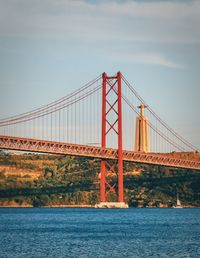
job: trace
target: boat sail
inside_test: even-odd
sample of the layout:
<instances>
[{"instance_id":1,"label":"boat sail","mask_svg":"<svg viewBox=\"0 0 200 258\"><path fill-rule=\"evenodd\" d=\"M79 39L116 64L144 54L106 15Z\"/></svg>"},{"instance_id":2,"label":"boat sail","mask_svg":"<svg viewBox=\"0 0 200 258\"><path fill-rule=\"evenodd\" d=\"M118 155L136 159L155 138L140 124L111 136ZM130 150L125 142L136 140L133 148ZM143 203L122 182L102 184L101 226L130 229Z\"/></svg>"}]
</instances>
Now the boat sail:
<instances>
[{"instance_id":1,"label":"boat sail","mask_svg":"<svg viewBox=\"0 0 200 258\"><path fill-rule=\"evenodd\" d=\"M177 192L177 201L175 206L172 207L174 208L183 208L179 199L178 194Z\"/></svg>"}]
</instances>

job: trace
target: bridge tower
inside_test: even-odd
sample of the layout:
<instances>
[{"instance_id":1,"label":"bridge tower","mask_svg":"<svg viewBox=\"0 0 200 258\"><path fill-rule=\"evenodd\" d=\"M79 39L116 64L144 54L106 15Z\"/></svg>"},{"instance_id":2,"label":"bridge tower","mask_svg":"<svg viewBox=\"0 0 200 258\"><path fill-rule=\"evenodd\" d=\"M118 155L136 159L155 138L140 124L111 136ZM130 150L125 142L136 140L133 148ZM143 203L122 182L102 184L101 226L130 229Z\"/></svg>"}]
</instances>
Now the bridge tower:
<instances>
[{"instance_id":1,"label":"bridge tower","mask_svg":"<svg viewBox=\"0 0 200 258\"><path fill-rule=\"evenodd\" d=\"M122 75L119 71L116 76L112 76L110 77L105 73L102 74L102 138L101 147L106 149L107 145L107 138L112 130L117 137L117 147L118 151L117 164L113 164L112 161L105 159L101 159L100 186L100 203L95 206L101 208L128 208L128 205L124 203L123 190L123 168L122 145L122 90L121 83ZM118 179L118 188L115 183L113 186L107 179L110 172L113 173L117 173ZM116 188L118 192L118 202L109 202L109 196L112 192L115 193ZM113 117L115 118L113 122Z\"/></svg>"},{"instance_id":2,"label":"bridge tower","mask_svg":"<svg viewBox=\"0 0 200 258\"><path fill-rule=\"evenodd\" d=\"M137 107L140 109L140 115L137 116L136 121L135 141L135 151L138 152L149 152L150 150L149 138L148 121L147 117L145 117L144 112L144 111L147 106L146 106L143 104Z\"/></svg>"}]
</instances>

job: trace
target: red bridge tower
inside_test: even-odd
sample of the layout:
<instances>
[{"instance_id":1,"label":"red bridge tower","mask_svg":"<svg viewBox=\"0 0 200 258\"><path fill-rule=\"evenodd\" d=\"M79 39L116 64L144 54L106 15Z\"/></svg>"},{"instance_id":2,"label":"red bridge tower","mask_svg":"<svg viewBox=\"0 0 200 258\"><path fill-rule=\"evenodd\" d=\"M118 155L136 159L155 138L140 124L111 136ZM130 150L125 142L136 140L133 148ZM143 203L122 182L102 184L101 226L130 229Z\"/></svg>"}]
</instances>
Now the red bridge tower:
<instances>
[{"instance_id":1,"label":"red bridge tower","mask_svg":"<svg viewBox=\"0 0 200 258\"><path fill-rule=\"evenodd\" d=\"M127 208L128 205L124 203L123 192L123 168L122 145L122 92L121 81L122 75L119 71L116 76L112 76L110 77L105 73L102 74L102 138L101 147L106 149L107 145L107 138L109 134L113 131L117 136L117 142L118 156L117 165L113 164L110 160L102 159L101 162L101 168L100 191L100 204L97 204L96 207L101 208ZM108 182L107 177L110 172L117 172L118 177L118 202L112 202L108 201L110 193L115 192L116 184L112 185ZM117 171L115 170L117 166ZM114 115L115 119L113 120Z\"/></svg>"}]
</instances>

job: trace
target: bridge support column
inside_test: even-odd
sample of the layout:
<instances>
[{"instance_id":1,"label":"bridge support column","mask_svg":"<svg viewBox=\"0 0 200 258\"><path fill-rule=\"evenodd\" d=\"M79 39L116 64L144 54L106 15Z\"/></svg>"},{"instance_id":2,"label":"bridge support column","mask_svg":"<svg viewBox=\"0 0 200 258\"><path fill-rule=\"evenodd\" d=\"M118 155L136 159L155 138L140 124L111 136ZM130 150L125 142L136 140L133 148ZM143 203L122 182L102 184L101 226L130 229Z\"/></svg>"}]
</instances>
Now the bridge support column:
<instances>
[{"instance_id":1,"label":"bridge support column","mask_svg":"<svg viewBox=\"0 0 200 258\"><path fill-rule=\"evenodd\" d=\"M97 204L96 207L101 208L125 208L129 207L124 203L123 191L124 193L123 184L123 167L122 144L122 98L121 79L122 75L119 71L116 76L108 77L106 73L102 73L102 138L101 147L106 148L108 144L107 139L108 134L113 133L117 136L118 159L116 164L112 161L101 159L101 168L100 191L100 204ZM108 178L109 174L114 174L117 172L118 178L118 187L116 187L116 183L114 183ZM110 197L111 193L116 193L116 189L118 189L118 202L114 202L110 201ZM111 119L115 117L114 121ZM117 171L115 170L117 166Z\"/></svg>"}]
</instances>

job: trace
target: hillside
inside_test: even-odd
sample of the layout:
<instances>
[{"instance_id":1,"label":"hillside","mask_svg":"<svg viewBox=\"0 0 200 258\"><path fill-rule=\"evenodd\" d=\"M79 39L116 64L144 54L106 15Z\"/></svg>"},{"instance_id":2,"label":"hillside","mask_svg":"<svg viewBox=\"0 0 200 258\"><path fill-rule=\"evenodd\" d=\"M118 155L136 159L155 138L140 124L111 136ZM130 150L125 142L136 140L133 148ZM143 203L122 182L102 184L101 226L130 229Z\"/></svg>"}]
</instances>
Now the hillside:
<instances>
[{"instance_id":1,"label":"hillside","mask_svg":"<svg viewBox=\"0 0 200 258\"><path fill-rule=\"evenodd\" d=\"M36 206L49 206L84 205L93 205L99 201L99 182L100 160L80 157L30 154L10 155L2 152L0 156L0 206ZM130 206L139 207L170 207L176 202L176 189L178 189L180 200L185 207L200 207L200 172L196 171L170 168L158 166L147 165L124 162L124 174L125 200ZM200 155L195 153L173 153L169 156L200 160ZM117 175L109 172L108 181L112 184L117 181ZM110 198L111 201L116 201L116 196L114 193Z\"/></svg>"}]
</instances>

